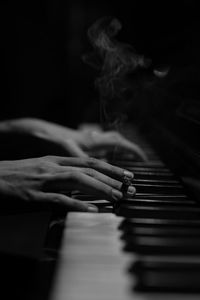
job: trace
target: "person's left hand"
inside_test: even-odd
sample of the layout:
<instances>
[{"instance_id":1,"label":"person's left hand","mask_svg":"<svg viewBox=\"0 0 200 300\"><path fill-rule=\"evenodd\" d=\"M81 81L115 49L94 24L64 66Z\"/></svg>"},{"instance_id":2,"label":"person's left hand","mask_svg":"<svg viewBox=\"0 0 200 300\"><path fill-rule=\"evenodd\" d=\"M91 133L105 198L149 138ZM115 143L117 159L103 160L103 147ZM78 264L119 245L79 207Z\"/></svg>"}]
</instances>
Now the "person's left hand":
<instances>
[{"instance_id":1,"label":"person's left hand","mask_svg":"<svg viewBox=\"0 0 200 300\"><path fill-rule=\"evenodd\" d=\"M119 133L115 131L108 131L104 132L99 128L93 128L86 130L81 130L83 129L76 130L42 120L38 119L23 118L23 119L8 120L4 122L4 127L6 127L9 132L16 133L24 134L36 137L44 141L48 142L48 146L52 144L52 145L57 146L63 150L63 154L78 157L88 157L88 152L92 152L95 154L96 151L102 150L111 150L114 148L122 149L134 154L142 160L148 160L143 150L136 144L128 140Z\"/></svg>"}]
</instances>

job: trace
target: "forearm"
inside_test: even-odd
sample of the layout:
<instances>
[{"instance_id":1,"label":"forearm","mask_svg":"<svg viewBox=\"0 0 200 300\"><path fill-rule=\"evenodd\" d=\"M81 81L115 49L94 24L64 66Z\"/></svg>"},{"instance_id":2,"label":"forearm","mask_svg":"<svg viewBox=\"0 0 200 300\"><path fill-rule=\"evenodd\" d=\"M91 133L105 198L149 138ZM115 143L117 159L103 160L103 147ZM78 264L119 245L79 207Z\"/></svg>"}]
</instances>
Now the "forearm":
<instances>
[{"instance_id":1,"label":"forearm","mask_svg":"<svg viewBox=\"0 0 200 300\"><path fill-rule=\"evenodd\" d=\"M31 118L19 118L15 119L11 119L5 120L0 122L0 134L13 133L22 132L20 133L27 132L31 132L32 127L34 127L35 123L39 122L39 121L41 122L42 120Z\"/></svg>"},{"instance_id":2,"label":"forearm","mask_svg":"<svg viewBox=\"0 0 200 300\"><path fill-rule=\"evenodd\" d=\"M62 143L64 143L67 138L73 136L74 138L75 131L56 124L51 123L47 121L35 118L20 118L16 119L12 119L0 122L0 160L9 159L20 159L24 158L37 157L47 155L59 155L63 156L70 155L65 149Z\"/></svg>"}]
</instances>

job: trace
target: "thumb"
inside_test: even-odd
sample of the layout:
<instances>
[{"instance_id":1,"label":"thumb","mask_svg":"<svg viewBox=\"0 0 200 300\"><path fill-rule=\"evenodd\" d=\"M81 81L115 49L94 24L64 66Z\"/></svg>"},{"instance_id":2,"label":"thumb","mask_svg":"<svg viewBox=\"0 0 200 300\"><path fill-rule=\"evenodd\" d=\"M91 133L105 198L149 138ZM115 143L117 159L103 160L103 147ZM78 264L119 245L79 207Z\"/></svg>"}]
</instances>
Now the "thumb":
<instances>
[{"instance_id":1,"label":"thumb","mask_svg":"<svg viewBox=\"0 0 200 300\"><path fill-rule=\"evenodd\" d=\"M76 199L74 199L70 197L63 194L51 193L44 193L41 200L52 203L64 206L69 210L72 211L91 212L98 212L98 208L96 206L89 203L86 203Z\"/></svg>"}]
</instances>

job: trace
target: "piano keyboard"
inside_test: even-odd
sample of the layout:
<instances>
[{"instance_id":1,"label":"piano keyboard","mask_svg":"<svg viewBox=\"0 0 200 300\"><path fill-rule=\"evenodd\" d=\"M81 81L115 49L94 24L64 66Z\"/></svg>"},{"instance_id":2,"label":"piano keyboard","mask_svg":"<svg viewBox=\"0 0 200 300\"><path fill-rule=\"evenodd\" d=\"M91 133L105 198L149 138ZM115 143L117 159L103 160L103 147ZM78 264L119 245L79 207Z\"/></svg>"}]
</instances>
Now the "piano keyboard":
<instances>
[{"instance_id":1,"label":"piano keyboard","mask_svg":"<svg viewBox=\"0 0 200 300\"><path fill-rule=\"evenodd\" d=\"M199 299L200 285L200 208L197 202L189 196L180 179L176 177L173 173L159 158L149 145L142 143L150 160L146 163L135 161L128 155L120 155L115 162L115 164L133 171L135 176L133 183L137 191L136 195L132 197L126 197L113 207L107 200L95 199L89 195L78 195L77 198L96 204L99 208L100 213L96 214L80 213L69 213L67 218L53 287L51 300L127 300L132 299L136 300L159 299L189 299L194 300Z\"/></svg>"}]
</instances>

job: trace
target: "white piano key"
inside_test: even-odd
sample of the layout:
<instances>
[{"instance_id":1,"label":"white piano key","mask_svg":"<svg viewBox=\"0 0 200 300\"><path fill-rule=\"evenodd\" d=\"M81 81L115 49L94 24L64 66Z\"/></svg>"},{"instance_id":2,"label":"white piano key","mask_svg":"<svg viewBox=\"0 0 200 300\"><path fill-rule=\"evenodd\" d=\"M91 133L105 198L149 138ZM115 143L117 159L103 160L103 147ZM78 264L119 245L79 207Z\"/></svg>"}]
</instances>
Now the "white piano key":
<instances>
[{"instance_id":1,"label":"white piano key","mask_svg":"<svg viewBox=\"0 0 200 300\"><path fill-rule=\"evenodd\" d=\"M134 284L134 279L127 271L130 263L134 261L134 256L122 252L122 245L119 236L120 232L117 229L122 219L111 214L70 213L66 222L66 228L64 231L62 245L60 251L60 255L50 300L190 300L200 300L198 295L171 294L169 295L161 294L135 292L131 289Z\"/></svg>"},{"instance_id":2,"label":"white piano key","mask_svg":"<svg viewBox=\"0 0 200 300\"><path fill-rule=\"evenodd\" d=\"M62 300L66 299L75 300L121 300L119 299L127 300L132 299L132 293L128 286L129 280L126 270L128 256L123 256L121 251L121 245L117 228L121 219L111 214L70 213L67 219L67 226L63 236L63 240L60 253L60 258L58 264L58 271L56 275L55 286L51 300Z\"/></svg>"}]
</instances>

